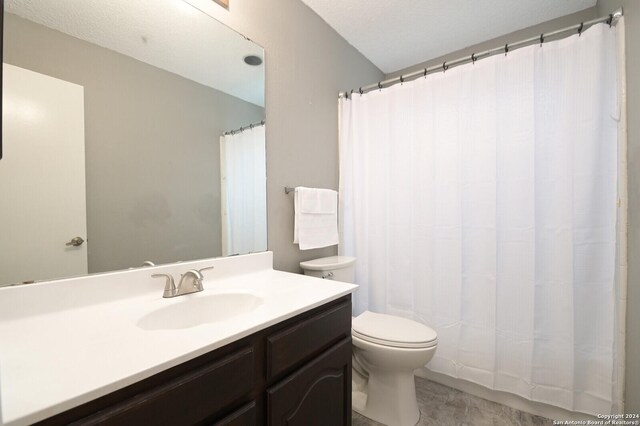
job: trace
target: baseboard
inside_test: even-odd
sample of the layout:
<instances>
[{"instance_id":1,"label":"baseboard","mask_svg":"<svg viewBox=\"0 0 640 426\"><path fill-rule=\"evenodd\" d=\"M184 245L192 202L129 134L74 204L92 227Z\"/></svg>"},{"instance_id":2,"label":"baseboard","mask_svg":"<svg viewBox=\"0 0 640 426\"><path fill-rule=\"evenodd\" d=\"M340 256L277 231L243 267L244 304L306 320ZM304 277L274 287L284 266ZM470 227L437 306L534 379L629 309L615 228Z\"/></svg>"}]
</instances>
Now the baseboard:
<instances>
[{"instance_id":1,"label":"baseboard","mask_svg":"<svg viewBox=\"0 0 640 426\"><path fill-rule=\"evenodd\" d=\"M428 379L446 386L451 387L475 396L488 400L522 411L554 420L595 420L595 417L587 414L574 412L561 408L542 403L531 401L511 393L493 390L477 384L438 373L433 372L425 368L421 368L415 372L417 376Z\"/></svg>"}]
</instances>

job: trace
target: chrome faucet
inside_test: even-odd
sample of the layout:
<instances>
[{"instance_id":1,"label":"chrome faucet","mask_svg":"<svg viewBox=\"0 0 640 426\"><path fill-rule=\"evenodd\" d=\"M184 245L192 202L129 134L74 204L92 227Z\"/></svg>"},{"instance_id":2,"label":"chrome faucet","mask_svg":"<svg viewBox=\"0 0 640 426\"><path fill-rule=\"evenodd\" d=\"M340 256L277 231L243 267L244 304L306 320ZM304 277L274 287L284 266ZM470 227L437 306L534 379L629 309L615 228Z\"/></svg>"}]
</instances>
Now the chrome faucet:
<instances>
[{"instance_id":1,"label":"chrome faucet","mask_svg":"<svg viewBox=\"0 0 640 426\"><path fill-rule=\"evenodd\" d=\"M179 284L176 288L172 274L153 274L151 278L165 278L166 282L163 297L166 298L170 298L192 293L203 291L202 281L205 277L201 273L206 270L214 269L214 267L206 267L199 270L195 269L189 270L183 274Z\"/></svg>"}]
</instances>

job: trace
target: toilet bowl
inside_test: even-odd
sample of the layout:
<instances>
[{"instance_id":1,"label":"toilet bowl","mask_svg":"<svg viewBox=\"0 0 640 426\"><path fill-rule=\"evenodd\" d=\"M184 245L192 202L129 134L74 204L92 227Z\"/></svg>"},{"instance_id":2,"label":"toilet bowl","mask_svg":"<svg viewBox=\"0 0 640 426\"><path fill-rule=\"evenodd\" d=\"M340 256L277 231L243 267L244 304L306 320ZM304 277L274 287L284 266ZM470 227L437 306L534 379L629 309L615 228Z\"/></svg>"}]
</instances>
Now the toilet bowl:
<instances>
[{"instance_id":1,"label":"toilet bowl","mask_svg":"<svg viewBox=\"0 0 640 426\"><path fill-rule=\"evenodd\" d=\"M390 426L413 426L419 421L420 415L415 392L414 371L428 363L432 359L437 347L437 334L427 326L404 318L366 311L352 321L353 359L353 409L368 418Z\"/></svg>"},{"instance_id":2,"label":"toilet bowl","mask_svg":"<svg viewBox=\"0 0 640 426\"><path fill-rule=\"evenodd\" d=\"M407 319L395 316L366 311L352 320L352 339L353 345L352 368L352 400L353 410L371 419L389 426L413 426L420 420L420 414L415 393L414 370L424 366L432 359L437 347L437 335L434 330L423 324ZM355 257L333 256L299 263L306 274L322 278L350 282L354 281L354 269Z\"/></svg>"}]
</instances>

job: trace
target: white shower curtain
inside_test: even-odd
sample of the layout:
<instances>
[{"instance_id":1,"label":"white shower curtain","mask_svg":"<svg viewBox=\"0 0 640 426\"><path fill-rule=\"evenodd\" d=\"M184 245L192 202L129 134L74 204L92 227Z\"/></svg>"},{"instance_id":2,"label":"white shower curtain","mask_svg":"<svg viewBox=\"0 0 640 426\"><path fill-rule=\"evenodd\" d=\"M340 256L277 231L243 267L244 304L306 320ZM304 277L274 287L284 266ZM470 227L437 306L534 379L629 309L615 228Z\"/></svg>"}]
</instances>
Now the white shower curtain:
<instances>
[{"instance_id":1,"label":"white shower curtain","mask_svg":"<svg viewBox=\"0 0 640 426\"><path fill-rule=\"evenodd\" d=\"M260 125L227 135L223 135L220 139L221 181L222 251L224 256L235 254L245 254L253 252L265 251L267 247L266 200L266 163L265 140L265 125Z\"/></svg>"},{"instance_id":2,"label":"white shower curtain","mask_svg":"<svg viewBox=\"0 0 640 426\"><path fill-rule=\"evenodd\" d=\"M356 256L356 282L361 286L355 297L355 313L367 309L411 318L434 327L440 342L428 369L534 400L586 413L607 413L621 409L621 384L618 379L620 356L616 335L617 289L615 284L618 165L617 128L620 113L616 88L616 28L602 24L565 39L524 48L382 90L340 100L340 254Z\"/></svg>"}]
</instances>

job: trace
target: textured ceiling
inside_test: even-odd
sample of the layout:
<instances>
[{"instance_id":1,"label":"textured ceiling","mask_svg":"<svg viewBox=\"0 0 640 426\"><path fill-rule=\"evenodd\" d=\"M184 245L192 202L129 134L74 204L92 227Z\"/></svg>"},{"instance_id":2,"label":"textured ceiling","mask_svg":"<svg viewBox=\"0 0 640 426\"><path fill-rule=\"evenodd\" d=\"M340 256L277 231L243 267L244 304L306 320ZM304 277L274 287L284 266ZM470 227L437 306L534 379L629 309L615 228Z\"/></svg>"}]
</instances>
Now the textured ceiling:
<instances>
[{"instance_id":1,"label":"textured ceiling","mask_svg":"<svg viewBox=\"0 0 640 426\"><path fill-rule=\"evenodd\" d=\"M353 46L385 73L390 73L505 34L594 6L597 0L302 0Z\"/></svg>"},{"instance_id":2,"label":"textured ceiling","mask_svg":"<svg viewBox=\"0 0 640 426\"><path fill-rule=\"evenodd\" d=\"M89 42L107 48L258 105L264 106L264 64L254 67L244 64L243 57L250 54L264 57L262 48L182 0L5 0L5 11Z\"/></svg>"}]
</instances>

